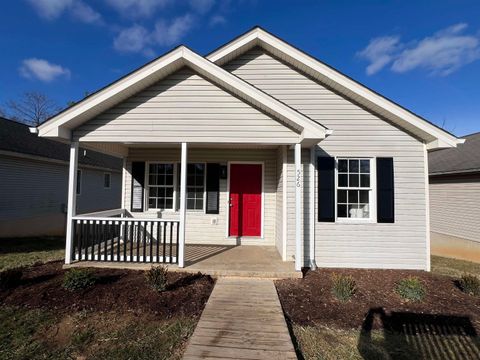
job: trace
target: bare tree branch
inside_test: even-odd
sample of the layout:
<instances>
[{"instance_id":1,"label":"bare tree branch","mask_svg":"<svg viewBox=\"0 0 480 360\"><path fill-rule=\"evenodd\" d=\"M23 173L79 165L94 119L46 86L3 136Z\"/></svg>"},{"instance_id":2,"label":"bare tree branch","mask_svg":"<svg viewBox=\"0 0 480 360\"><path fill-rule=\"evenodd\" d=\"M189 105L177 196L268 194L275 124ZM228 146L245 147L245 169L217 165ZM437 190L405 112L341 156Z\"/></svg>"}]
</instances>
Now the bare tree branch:
<instances>
[{"instance_id":1,"label":"bare tree branch","mask_svg":"<svg viewBox=\"0 0 480 360\"><path fill-rule=\"evenodd\" d=\"M29 124L37 126L40 124L59 110L58 105L44 94L32 91L24 93L20 99L8 101L6 105L11 113L12 118Z\"/></svg>"}]
</instances>

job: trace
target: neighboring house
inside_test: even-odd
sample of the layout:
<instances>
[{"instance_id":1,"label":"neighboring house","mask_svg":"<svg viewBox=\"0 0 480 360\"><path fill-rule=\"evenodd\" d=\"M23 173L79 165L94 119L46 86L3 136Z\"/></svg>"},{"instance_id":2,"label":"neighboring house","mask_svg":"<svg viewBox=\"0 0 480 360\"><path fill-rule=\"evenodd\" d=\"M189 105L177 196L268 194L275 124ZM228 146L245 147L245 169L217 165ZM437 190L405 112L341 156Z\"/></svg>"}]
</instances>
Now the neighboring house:
<instances>
[{"instance_id":1,"label":"neighboring house","mask_svg":"<svg viewBox=\"0 0 480 360\"><path fill-rule=\"evenodd\" d=\"M0 118L0 237L11 237L53 235L65 235L68 175L69 145L42 138L30 133L28 126L11 120ZM120 159L99 153L81 150L79 157L79 168L77 204L79 212L87 212L120 207L121 171L122 163Z\"/></svg>"},{"instance_id":2,"label":"neighboring house","mask_svg":"<svg viewBox=\"0 0 480 360\"><path fill-rule=\"evenodd\" d=\"M463 137L467 140L457 148L445 149L434 151L429 154L430 194L430 213L432 237L431 244L433 254L480 262L480 132Z\"/></svg>"},{"instance_id":3,"label":"neighboring house","mask_svg":"<svg viewBox=\"0 0 480 360\"><path fill-rule=\"evenodd\" d=\"M235 245L274 245L284 261L294 261L297 272L304 266L421 269L430 269L427 151L442 147L455 147L461 140L385 98L271 34L257 27L203 57L182 45L84 99L38 127L39 136L71 142L70 182L74 182L79 145L124 157L125 161L122 196L123 218L83 217L75 214L73 206L75 199L71 191L66 262L82 260L177 262L180 267L185 266L184 244ZM96 232L111 231L107 237L88 235Z\"/></svg>"}]
</instances>

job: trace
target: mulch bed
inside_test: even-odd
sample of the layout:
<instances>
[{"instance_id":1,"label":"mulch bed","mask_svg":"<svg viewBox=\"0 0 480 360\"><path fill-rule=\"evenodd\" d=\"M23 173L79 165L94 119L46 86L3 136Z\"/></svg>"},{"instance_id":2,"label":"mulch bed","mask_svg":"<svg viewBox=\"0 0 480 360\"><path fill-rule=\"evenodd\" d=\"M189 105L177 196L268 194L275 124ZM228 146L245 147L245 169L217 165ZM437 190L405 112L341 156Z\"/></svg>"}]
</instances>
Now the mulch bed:
<instances>
[{"instance_id":1,"label":"mulch bed","mask_svg":"<svg viewBox=\"0 0 480 360\"><path fill-rule=\"evenodd\" d=\"M89 288L75 292L68 291L62 288L63 277L66 270L62 270L62 262L52 262L45 264L34 266L25 269L20 283L16 288L5 290L0 290L0 305L22 306L29 308L40 308L54 310L61 313L82 310L100 311L131 312L135 314L152 314L164 318L169 318L179 316L199 316L203 309L214 286L214 281L209 275L168 272L168 286L167 291L160 293L155 292L146 284L143 271L111 269L91 269L99 280L96 284Z\"/></svg>"},{"instance_id":2,"label":"mulch bed","mask_svg":"<svg viewBox=\"0 0 480 360\"><path fill-rule=\"evenodd\" d=\"M465 294L456 285L454 279L421 271L337 269L320 269L313 272L308 272L302 280L283 280L275 282L281 303L287 318L294 323L301 325L323 325L342 329L375 328L384 328L389 319L398 319L408 321L436 321L448 323L470 323L477 334L480 334L480 297L476 297ZM396 282L408 276L419 276L426 288L427 294L423 302L411 302L403 300L394 290ZM345 303L338 301L331 292L331 277L333 273L353 276L357 284L357 291L351 300Z\"/></svg>"}]
</instances>

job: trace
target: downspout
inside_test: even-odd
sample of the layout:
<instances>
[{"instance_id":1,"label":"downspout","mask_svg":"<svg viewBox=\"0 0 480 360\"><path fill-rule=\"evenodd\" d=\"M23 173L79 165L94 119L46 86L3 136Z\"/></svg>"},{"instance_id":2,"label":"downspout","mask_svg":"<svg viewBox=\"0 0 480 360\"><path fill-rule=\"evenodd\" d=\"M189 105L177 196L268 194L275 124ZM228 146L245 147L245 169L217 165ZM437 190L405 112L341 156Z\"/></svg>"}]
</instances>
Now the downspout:
<instances>
[{"instance_id":1,"label":"downspout","mask_svg":"<svg viewBox=\"0 0 480 360\"><path fill-rule=\"evenodd\" d=\"M315 259L315 177L316 173L315 171L316 151L316 147L315 145L310 148L309 180L309 238L309 265L311 270L316 270L317 267Z\"/></svg>"}]
</instances>

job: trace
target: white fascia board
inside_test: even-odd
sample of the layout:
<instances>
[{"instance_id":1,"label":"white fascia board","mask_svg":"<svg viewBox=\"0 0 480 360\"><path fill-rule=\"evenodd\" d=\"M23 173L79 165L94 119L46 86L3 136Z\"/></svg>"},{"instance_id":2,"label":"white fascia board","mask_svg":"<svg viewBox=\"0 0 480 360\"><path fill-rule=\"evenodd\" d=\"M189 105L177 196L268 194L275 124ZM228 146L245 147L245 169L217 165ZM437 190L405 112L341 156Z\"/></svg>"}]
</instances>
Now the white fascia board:
<instances>
[{"instance_id":1,"label":"white fascia board","mask_svg":"<svg viewBox=\"0 0 480 360\"><path fill-rule=\"evenodd\" d=\"M71 120L92 108L108 100L159 70L168 66L183 57L183 47L179 47L148 65L143 67L124 78L93 95L93 96L82 101L76 105L52 118L38 127L39 132L39 136L52 136L52 129L59 128L67 123Z\"/></svg>"},{"instance_id":2,"label":"white fascia board","mask_svg":"<svg viewBox=\"0 0 480 360\"><path fill-rule=\"evenodd\" d=\"M454 136L445 132L394 103L344 75L332 68L322 63L265 31L259 28L256 28L251 31L214 52L207 57L210 61L221 64L223 59L230 54L242 47L247 46L249 42L260 45L266 44L276 49L280 52L298 61L315 73L330 80L340 87L350 91L363 100L373 105L380 107L386 111L386 117L393 118L397 117L437 139L442 143L442 147L453 147L462 142ZM429 142L431 148L434 148L434 142Z\"/></svg>"}]
</instances>

